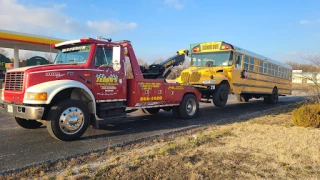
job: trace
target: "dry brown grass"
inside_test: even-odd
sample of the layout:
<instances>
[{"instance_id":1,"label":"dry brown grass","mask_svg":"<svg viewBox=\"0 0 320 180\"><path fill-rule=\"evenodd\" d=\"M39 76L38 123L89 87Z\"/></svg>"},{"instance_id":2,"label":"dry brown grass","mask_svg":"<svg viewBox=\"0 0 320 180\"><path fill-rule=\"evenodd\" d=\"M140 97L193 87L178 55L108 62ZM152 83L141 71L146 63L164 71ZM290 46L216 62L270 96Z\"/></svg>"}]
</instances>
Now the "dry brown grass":
<instances>
[{"instance_id":1,"label":"dry brown grass","mask_svg":"<svg viewBox=\"0 0 320 180\"><path fill-rule=\"evenodd\" d=\"M277 110L269 115L249 120L245 122L240 122L227 125L207 127L185 133L166 139L159 139L149 142L139 144L123 149L120 148L103 153L95 153L90 156L74 159L68 162L62 162L53 167L45 169L41 168L25 172L22 177L37 177L40 179L110 179L262 179L315 179L320 178L320 130L313 128L304 128L293 126L291 120L291 109L281 110ZM13 177L19 177L18 173L4 178Z\"/></svg>"}]
</instances>

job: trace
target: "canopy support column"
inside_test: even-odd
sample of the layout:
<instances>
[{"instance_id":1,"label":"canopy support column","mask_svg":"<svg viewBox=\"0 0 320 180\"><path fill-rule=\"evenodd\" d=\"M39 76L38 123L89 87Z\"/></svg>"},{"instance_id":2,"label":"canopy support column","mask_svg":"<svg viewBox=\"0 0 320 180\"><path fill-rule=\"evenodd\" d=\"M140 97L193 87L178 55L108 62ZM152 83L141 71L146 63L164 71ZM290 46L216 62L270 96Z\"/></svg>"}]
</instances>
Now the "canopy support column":
<instances>
[{"instance_id":1,"label":"canopy support column","mask_svg":"<svg viewBox=\"0 0 320 180\"><path fill-rule=\"evenodd\" d=\"M19 68L19 47L16 45L14 45L14 68Z\"/></svg>"}]
</instances>

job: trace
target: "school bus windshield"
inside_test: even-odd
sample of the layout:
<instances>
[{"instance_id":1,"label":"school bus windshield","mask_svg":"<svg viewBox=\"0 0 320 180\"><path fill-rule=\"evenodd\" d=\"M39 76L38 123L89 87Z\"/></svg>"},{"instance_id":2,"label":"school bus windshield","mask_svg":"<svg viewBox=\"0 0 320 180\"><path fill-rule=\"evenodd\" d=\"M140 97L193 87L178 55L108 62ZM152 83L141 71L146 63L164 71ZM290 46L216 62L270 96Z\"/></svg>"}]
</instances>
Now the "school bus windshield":
<instances>
[{"instance_id":1,"label":"school bus windshield","mask_svg":"<svg viewBox=\"0 0 320 180\"><path fill-rule=\"evenodd\" d=\"M221 66L228 66L232 65L232 57L231 52L209 52L211 53L206 53L192 54L191 57L191 66L202 67Z\"/></svg>"}]
</instances>

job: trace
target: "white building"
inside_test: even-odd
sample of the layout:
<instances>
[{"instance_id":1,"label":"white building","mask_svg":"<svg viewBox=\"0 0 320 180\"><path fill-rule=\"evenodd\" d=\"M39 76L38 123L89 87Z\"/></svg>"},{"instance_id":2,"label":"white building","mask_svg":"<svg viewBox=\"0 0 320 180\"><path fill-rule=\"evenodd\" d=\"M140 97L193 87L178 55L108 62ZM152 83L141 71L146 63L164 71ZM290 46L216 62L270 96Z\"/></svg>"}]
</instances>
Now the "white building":
<instances>
[{"instance_id":1,"label":"white building","mask_svg":"<svg viewBox=\"0 0 320 180\"><path fill-rule=\"evenodd\" d=\"M292 73L292 84L298 84L307 85L305 84L311 85L316 83L320 83L320 72L304 72L301 70L293 70Z\"/></svg>"}]
</instances>

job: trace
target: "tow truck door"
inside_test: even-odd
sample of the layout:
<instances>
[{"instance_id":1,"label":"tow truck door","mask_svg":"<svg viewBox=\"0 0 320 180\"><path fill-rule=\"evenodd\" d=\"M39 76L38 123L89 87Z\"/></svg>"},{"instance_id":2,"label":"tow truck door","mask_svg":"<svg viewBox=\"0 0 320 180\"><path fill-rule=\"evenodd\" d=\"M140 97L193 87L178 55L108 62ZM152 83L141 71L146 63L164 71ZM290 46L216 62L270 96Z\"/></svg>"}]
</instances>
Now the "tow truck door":
<instances>
[{"instance_id":1,"label":"tow truck door","mask_svg":"<svg viewBox=\"0 0 320 180\"><path fill-rule=\"evenodd\" d=\"M124 73L125 72L124 67L123 61L121 61L121 46L116 47L112 47L104 45L98 45L96 48L94 58L94 65L95 69L92 73L92 87L94 91L94 95L97 101L101 102L120 101L125 101L126 97L126 81Z\"/></svg>"}]
</instances>

